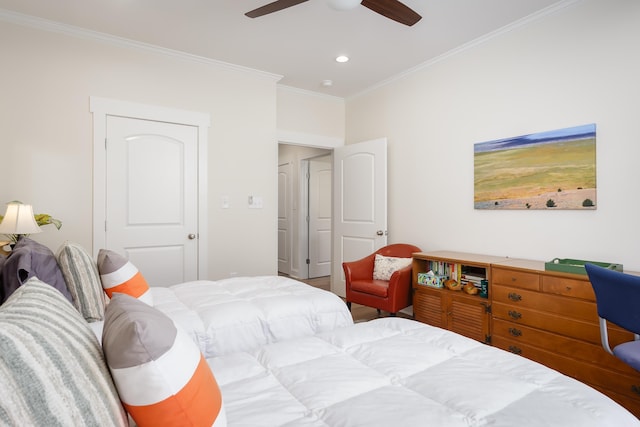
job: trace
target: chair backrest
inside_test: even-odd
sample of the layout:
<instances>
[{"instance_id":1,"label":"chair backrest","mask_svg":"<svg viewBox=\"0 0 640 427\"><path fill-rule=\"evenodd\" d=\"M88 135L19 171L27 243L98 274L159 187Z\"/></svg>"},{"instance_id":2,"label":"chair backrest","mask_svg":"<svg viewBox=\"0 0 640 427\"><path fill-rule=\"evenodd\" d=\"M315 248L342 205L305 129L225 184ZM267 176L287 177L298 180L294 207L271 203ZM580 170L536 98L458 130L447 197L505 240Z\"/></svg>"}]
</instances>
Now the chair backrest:
<instances>
[{"instance_id":1,"label":"chair backrest","mask_svg":"<svg viewBox=\"0 0 640 427\"><path fill-rule=\"evenodd\" d=\"M375 253L380 255L392 257L409 258L411 257L413 253L422 251L416 246L408 244L400 243L385 246L377 250Z\"/></svg>"},{"instance_id":2,"label":"chair backrest","mask_svg":"<svg viewBox=\"0 0 640 427\"><path fill-rule=\"evenodd\" d=\"M593 264L586 264L585 267L596 296L597 310L600 317L612 322L623 328L628 330L636 334L640 334L640 276L628 274L617 271L604 268Z\"/></svg>"}]
</instances>

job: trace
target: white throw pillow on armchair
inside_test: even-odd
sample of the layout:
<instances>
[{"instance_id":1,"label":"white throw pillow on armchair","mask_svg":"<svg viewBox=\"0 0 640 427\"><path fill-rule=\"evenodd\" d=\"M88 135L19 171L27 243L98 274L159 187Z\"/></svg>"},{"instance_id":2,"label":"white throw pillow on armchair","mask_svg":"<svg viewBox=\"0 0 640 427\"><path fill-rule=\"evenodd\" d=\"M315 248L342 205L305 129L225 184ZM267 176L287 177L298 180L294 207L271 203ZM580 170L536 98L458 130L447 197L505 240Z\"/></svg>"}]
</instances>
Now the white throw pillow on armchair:
<instances>
[{"instance_id":1,"label":"white throw pillow on armchair","mask_svg":"<svg viewBox=\"0 0 640 427\"><path fill-rule=\"evenodd\" d=\"M389 257L378 254L376 254L374 263L373 280L390 280L391 275L396 271L411 265L412 261L412 258Z\"/></svg>"}]
</instances>

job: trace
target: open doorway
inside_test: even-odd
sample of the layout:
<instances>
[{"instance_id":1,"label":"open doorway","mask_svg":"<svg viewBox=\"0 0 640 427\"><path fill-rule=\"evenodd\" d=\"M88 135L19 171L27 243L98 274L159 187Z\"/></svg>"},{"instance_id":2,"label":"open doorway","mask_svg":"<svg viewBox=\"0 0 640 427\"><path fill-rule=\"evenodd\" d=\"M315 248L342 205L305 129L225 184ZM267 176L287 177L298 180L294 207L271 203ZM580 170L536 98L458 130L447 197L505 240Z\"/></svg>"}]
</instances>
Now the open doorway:
<instances>
[{"instance_id":1,"label":"open doorway","mask_svg":"<svg viewBox=\"0 0 640 427\"><path fill-rule=\"evenodd\" d=\"M328 149L286 144L279 144L278 183L278 272L299 279L331 276L332 175L332 150Z\"/></svg>"},{"instance_id":2,"label":"open doorway","mask_svg":"<svg viewBox=\"0 0 640 427\"><path fill-rule=\"evenodd\" d=\"M330 153L325 155L305 160L308 171L306 179L307 183L307 229L308 257L306 261L308 266L308 279L331 276L332 254L331 250L332 238L332 197L333 157Z\"/></svg>"}]
</instances>

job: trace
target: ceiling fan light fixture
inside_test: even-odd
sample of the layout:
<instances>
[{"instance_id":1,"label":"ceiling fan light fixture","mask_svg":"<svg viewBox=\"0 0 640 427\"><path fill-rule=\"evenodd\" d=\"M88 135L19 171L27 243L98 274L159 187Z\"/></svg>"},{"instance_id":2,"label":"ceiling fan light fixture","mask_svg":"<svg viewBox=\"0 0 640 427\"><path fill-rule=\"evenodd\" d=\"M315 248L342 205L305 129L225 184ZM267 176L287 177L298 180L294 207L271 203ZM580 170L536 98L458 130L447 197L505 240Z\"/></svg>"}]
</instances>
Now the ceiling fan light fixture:
<instances>
[{"instance_id":1,"label":"ceiling fan light fixture","mask_svg":"<svg viewBox=\"0 0 640 427\"><path fill-rule=\"evenodd\" d=\"M335 58L336 62L340 63L344 63L349 61L349 57L345 55L340 55Z\"/></svg>"},{"instance_id":2,"label":"ceiling fan light fixture","mask_svg":"<svg viewBox=\"0 0 640 427\"><path fill-rule=\"evenodd\" d=\"M328 0L328 3L331 8L335 10L342 11L354 9L359 5L360 5L361 1L359 0Z\"/></svg>"}]
</instances>

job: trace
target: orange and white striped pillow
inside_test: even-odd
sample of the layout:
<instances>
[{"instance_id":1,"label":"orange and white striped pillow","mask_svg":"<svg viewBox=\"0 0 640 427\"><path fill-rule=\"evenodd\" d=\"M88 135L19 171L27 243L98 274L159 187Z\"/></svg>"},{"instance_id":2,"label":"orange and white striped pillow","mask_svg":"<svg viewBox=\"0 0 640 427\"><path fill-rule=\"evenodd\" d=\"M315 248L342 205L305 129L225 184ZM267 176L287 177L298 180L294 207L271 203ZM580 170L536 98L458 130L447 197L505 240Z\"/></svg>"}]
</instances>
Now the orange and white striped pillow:
<instances>
[{"instance_id":1,"label":"orange and white striped pillow","mask_svg":"<svg viewBox=\"0 0 640 427\"><path fill-rule=\"evenodd\" d=\"M97 259L97 265L103 288L110 299L114 293L121 293L129 295L142 301L153 306L153 301L149 286L141 272L130 262L124 257L113 251L105 249L100 249Z\"/></svg>"},{"instance_id":2,"label":"orange and white striped pillow","mask_svg":"<svg viewBox=\"0 0 640 427\"><path fill-rule=\"evenodd\" d=\"M211 370L196 344L163 313L127 295L116 293L106 308L103 338L103 351L117 389L124 406L139 427L151 426L226 427L226 414L223 406L221 392Z\"/></svg>"}]
</instances>

